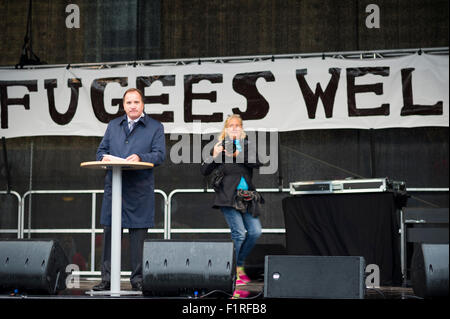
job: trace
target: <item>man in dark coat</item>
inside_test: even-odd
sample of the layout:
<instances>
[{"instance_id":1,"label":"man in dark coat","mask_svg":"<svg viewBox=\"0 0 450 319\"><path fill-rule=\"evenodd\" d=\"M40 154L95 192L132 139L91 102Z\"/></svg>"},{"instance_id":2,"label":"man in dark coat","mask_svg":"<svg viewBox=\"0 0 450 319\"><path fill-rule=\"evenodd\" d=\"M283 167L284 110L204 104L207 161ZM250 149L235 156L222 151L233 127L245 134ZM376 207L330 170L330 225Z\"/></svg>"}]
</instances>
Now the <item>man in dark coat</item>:
<instances>
[{"instance_id":1,"label":"man in dark coat","mask_svg":"<svg viewBox=\"0 0 450 319\"><path fill-rule=\"evenodd\" d=\"M97 161L110 161L109 157L104 155L111 155L125 159L129 161L153 163L155 167L161 164L165 158L165 141L163 124L144 113L143 95L138 89L128 89L123 96L123 103L126 114L113 120L109 123L104 136L97 150ZM153 168L144 170L137 170L123 171L122 180L122 228L129 228L130 252L132 272L130 279L133 290L142 290L142 256L143 244L148 228L154 226L154 181ZM100 222L104 227L104 232L102 262L102 282L92 288L96 290L110 290L111 246L111 207L112 173L109 169L105 178L104 198L103 198Z\"/></svg>"}]
</instances>

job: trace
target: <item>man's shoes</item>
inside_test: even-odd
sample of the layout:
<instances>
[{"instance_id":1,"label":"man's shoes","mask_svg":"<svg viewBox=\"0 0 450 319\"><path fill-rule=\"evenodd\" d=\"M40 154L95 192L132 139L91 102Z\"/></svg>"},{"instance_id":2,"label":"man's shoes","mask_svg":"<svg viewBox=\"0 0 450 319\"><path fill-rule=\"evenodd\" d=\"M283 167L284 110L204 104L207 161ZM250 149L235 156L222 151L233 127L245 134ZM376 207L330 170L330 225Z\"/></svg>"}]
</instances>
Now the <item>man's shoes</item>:
<instances>
[{"instance_id":1,"label":"man's shoes","mask_svg":"<svg viewBox=\"0 0 450 319\"><path fill-rule=\"evenodd\" d=\"M142 291L142 282L134 282L136 283L131 283L132 289L134 291Z\"/></svg>"},{"instance_id":2,"label":"man's shoes","mask_svg":"<svg viewBox=\"0 0 450 319\"><path fill-rule=\"evenodd\" d=\"M95 285L92 289L92 290L97 291L101 291L110 290L110 282L108 281L103 281L97 285Z\"/></svg>"},{"instance_id":3,"label":"man's shoes","mask_svg":"<svg viewBox=\"0 0 450 319\"><path fill-rule=\"evenodd\" d=\"M102 281L102 282L92 288L92 290L97 291L101 291L110 290L110 282L106 281ZM141 282L131 283L132 289L134 291L142 291L142 284Z\"/></svg>"}]
</instances>

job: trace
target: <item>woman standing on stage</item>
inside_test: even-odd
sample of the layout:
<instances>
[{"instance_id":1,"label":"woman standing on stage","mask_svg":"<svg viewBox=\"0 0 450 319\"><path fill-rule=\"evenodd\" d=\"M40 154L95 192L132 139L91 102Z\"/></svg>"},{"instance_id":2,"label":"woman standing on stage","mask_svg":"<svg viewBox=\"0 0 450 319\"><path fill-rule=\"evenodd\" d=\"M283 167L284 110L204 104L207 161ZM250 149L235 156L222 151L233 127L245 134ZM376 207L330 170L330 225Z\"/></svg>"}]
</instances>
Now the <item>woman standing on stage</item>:
<instances>
[{"instance_id":1,"label":"woman standing on stage","mask_svg":"<svg viewBox=\"0 0 450 319\"><path fill-rule=\"evenodd\" d=\"M221 133L218 138L218 143L215 144L212 155L201 164L201 171L203 175L209 175L214 171L215 180L214 184L215 196L213 207L221 210L231 230L231 237L234 243L236 255L237 276L236 285L246 285L251 279L245 274L244 267L245 260L253 248L261 233L261 224L259 218L259 207L265 200L256 192L252 181L253 169L262 166L257 157L256 147L251 148L247 136L243 129L243 121L239 115L233 114L226 119ZM243 201L242 193L246 197Z\"/></svg>"}]
</instances>

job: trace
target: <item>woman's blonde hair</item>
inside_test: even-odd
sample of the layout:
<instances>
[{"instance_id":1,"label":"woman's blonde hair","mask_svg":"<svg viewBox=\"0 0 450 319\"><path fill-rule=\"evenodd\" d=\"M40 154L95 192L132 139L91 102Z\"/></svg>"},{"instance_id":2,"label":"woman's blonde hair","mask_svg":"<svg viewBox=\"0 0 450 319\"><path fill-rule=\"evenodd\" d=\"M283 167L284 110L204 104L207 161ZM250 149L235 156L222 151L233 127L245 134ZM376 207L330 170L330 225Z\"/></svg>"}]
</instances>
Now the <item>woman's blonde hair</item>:
<instances>
[{"instance_id":1,"label":"woman's blonde hair","mask_svg":"<svg viewBox=\"0 0 450 319\"><path fill-rule=\"evenodd\" d=\"M219 141L221 141L225 139L226 135L226 130L229 125L229 122L233 119L238 119L242 128L243 128L243 121L240 115L238 114L232 114L227 117L224 123L224 126L218 138ZM241 134L240 139L244 139L246 136L246 134L244 130L242 130Z\"/></svg>"}]
</instances>

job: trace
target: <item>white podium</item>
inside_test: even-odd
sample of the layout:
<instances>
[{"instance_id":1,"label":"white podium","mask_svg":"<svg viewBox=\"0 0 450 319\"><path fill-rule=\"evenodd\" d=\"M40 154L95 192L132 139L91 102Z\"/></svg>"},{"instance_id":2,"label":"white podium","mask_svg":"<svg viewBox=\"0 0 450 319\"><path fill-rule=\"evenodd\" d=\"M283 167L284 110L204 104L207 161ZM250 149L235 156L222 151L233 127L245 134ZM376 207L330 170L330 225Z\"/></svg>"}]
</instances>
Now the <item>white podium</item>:
<instances>
[{"instance_id":1,"label":"white podium","mask_svg":"<svg viewBox=\"0 0 450 319\"><path fill-rule=\"evenodd\" d=\"M107 161L94 161L90 162L84 162L79 165L83 168L112 170L112 206L111 235L111 272L110 291L92 291L88 294L95 295L109 295L113 296L128 295L135 295L142 294L142 292L134 291L120 291L121 260L122 206L122 170L131 170L150 169L154 167L154 164L146 162Z\"/></svg>"}]
</instances>

